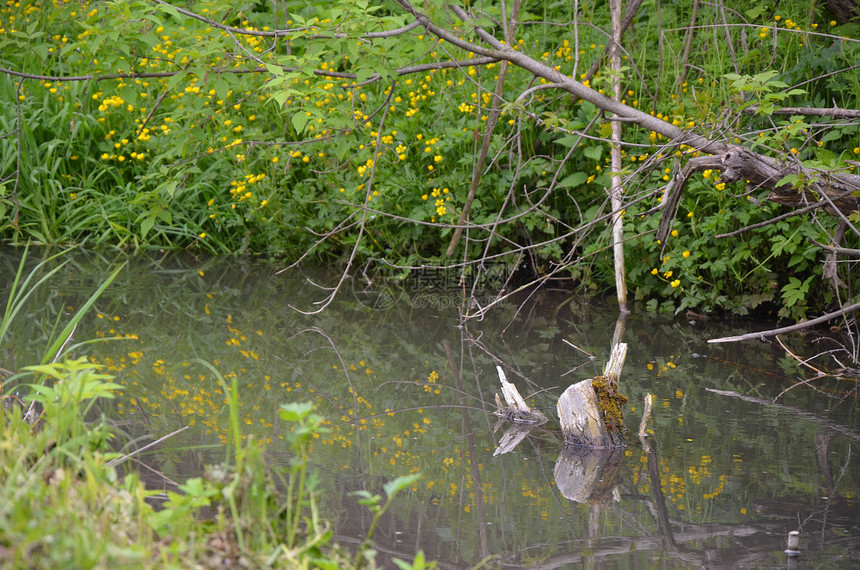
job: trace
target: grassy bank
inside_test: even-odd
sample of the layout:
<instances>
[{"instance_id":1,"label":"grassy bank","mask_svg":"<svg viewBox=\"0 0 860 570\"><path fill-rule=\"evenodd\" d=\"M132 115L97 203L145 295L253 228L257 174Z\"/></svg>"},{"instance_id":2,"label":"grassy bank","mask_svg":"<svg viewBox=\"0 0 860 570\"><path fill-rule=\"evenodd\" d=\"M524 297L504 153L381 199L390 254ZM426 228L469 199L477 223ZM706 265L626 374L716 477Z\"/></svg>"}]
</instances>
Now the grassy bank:
<instances>
[{"instance_id":1,"label":"grassy bank","mask_svg":"<svg viewBox=\"0 0 860 570\"><path fill-rule=\"evenodd\" d=\"M0 564L12 568L174 567L297 568L341 569L374 567L373 524L365 542L351 552L334 542L331 524L318 514L315 480L307 467L307 445L313 434L326 431L309 404L282 404L278 415L291 426L287 440L294 459L284 468L272 467L263 445L252 439L243 440L237 414L238 382L229 387L233 440L224 463L207 467L204 475L192 478L167 491L147 489L134 470L128 470L130 455L114 451L122 446L108 418L99 413L99 399L113 398L120 387L84 358L28 368L32 397L21 398L4 390L0 418L5 426L4 441L0 449ZM386 498L363 491L355 499L372 511L374 522L382 516L397 493L415 482L417 475L397 478L385 485ZM402 568L426 568L420 551L413 562L397 561Z\"/></svg>"}]
</instances>

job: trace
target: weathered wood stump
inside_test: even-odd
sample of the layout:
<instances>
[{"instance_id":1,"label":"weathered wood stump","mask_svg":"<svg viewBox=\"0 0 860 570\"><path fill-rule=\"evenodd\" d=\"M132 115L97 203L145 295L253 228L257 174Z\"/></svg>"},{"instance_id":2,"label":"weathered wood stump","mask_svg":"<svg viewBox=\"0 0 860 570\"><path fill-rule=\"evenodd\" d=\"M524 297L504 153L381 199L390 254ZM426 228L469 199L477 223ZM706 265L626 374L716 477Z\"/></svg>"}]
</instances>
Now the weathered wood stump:
<instances>
[{"instance_id":1,"label":"weathered wood stump","mask_svg":"<svg viewBox=\"0 0 860 570\"><path fill-rule=\"evenodd\" d=\"M557 404L557 409L565 443L571 445L595 449L621 447L625 446L625 427L623 421L623 407L628 399L618 392L618 381L627 351L627 343L618 343L613 347L609 361L604 369L603 375L571 385L560 397Z\"/></svg>"}]
</instances>

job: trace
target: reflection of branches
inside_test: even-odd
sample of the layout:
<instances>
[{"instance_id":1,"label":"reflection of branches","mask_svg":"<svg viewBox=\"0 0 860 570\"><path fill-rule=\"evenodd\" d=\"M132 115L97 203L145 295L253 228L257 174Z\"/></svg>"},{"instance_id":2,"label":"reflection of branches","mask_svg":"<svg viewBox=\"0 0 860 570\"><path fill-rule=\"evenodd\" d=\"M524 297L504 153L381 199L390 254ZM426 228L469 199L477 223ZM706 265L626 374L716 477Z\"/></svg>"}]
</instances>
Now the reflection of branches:
<instances>
[{"instance_id":1,"label":"reflection of branches","mask_svg":"<svg viewBox=\"0 0 860 570\"><path fill-rule=\"evenodd\" d=\"M770 400L756 397L748 396L732 391L728 391L709 388L704 388L708 391L718 395L732 397L745 401L768 407L789 411L807 420L823 426L849 438L860 441L860 433L848 427L838 424L809 411L793 406L775 403Z\"/></svg>"},{"instance_id":2,"label":"reflection of branches","mask_svg":"<svg viewBox=\"0 0 860 570\"><path fill-rule=\"evenodd\" d=\"M486 558L489 554L489 549L484 500L484 492L481 475L481 470L479 469L477 447L475 443L474 434L469 416L464 409L461 414L462 432L465 436L469 455L465 457L462 448L460 452L461 465L469 464L472 485L461 485L461 504L467 488L471 488L475 496L474 500L477 513L480 545L482 558ZM451 372L460 395L459 400L460 406L465 406L463 394L463 386L462 377L452 348L448 339L442 339Z\"/></svg>"},{"instance_id":3,"label":"reflection of branches","mask_svg":"<svg viewBox=\"0 0 860 570\"><path fill-rule=\"evenodd\" d=\"M319 328L314 326L299 331L290 337L288 341L301 335L308 333L313 333L322 336L327 342L332 351L334 352L340 364L340 368L343 372L350 390L353 400L353 413L357 416L358 410L357 392L354 387L350 374L349 369L336 345L329 335ZM332 400L324 390L319 390L327 400L341 413L343 417L349 417L342 408ZM275 355L275 358L290 365L294 370L298 371L297 367Z\"/></svg>"}]
</instances>

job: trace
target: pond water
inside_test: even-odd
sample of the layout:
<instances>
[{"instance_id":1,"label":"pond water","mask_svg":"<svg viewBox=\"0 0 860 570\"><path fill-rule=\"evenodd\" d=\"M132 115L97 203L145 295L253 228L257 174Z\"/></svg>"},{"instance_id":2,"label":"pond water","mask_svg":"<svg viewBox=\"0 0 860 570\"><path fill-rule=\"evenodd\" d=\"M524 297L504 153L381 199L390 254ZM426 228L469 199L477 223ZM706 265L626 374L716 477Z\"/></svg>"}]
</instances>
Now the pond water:
<instances>
[{"instance_id":1,"label":"pond water","mask_svg":"<svg viewBox=\"0 0 860 570\"><path fill-rule=\"evenodd\" d=\"M103 407L134 448L188 425L186 430L137 457L148 485L166 489L223 458L229 422L222 385L208 363L227 381L237 378L244 434L268 442L273 465L290 459L276 411L282 402L313 402L331 430L314 439L312 460L320 475L323 512L336 522L337 537L348 545L364 538L371 518L350 493L363 488L377 492L393 477L419 472L424 476L401 496L376 532L381 564L391 568L390 556L408 559L420 548L443 568L470 568L485 561L488 567L525 568L598 567L848 567L860 565L860 421L857 378L816 377L787 352L806 358L832 349L843 366L852 366L837 336L824 340L819 333L788 335L778 341L708 345L707 339L773 327L773 323L690 320L636 312L616 331L616 310L551 289L492 308L483 318L460 322L457 286L438 274L403 288L386 283L370 290L347 281L341 294L319 314L309 314L327 294L314 284L335 284L337 274L284 272L271 265L236 259L202 259L171 253L133 257L75 332L73 343L94 339L111 339L72 348L101 364L126 388L123 396ZM627 404L628 446L616 453L578 457L562 445L555 412L555 400L568 385L600 373L616 334L630 346L620 382ZM0 351L0 368L13 370L37 361L57 322L67 320L119 262L115 257L76 252L45 287L36 290ZM494 394L500 392L496 364L552 421L529 432L511 452L493 455L508 425L496 426ZM21 251L0 249L0 290L5 300ZM646 393L654 394L653 421L647 447L634 437ZM801 556L789 559L783 550L790 530L801 531ZM571 501L570 485L590 488L590 497ZM571 465L602 465L602 469L570 476ZM841 365L822 356L815 365L833 370Z\"/></svg>"}]
</instances>

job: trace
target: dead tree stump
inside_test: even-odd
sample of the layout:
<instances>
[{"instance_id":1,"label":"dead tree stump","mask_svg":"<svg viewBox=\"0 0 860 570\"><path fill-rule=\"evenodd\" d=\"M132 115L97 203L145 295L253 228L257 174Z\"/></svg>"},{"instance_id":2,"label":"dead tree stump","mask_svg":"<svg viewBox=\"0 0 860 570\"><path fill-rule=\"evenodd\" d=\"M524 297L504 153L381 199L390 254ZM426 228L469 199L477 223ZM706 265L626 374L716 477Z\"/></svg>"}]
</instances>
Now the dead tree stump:
<instances>
[{"instance_id":1,"label":"dead tree stump","mask_svg":"<svg viewBox=\"0 0 860 570\"><path fill-rule=\"evenodd\" d=\"M627 343L618 343L612 349L610 359L604 369L603 375L571 385L560 397L557 404L557 409L565 443L571 445L589 448L612 448L625 446L625 427L623 421L623 407L628 399L618 392L618 381L627 351Z\"/></svg>"}]
</instances>

